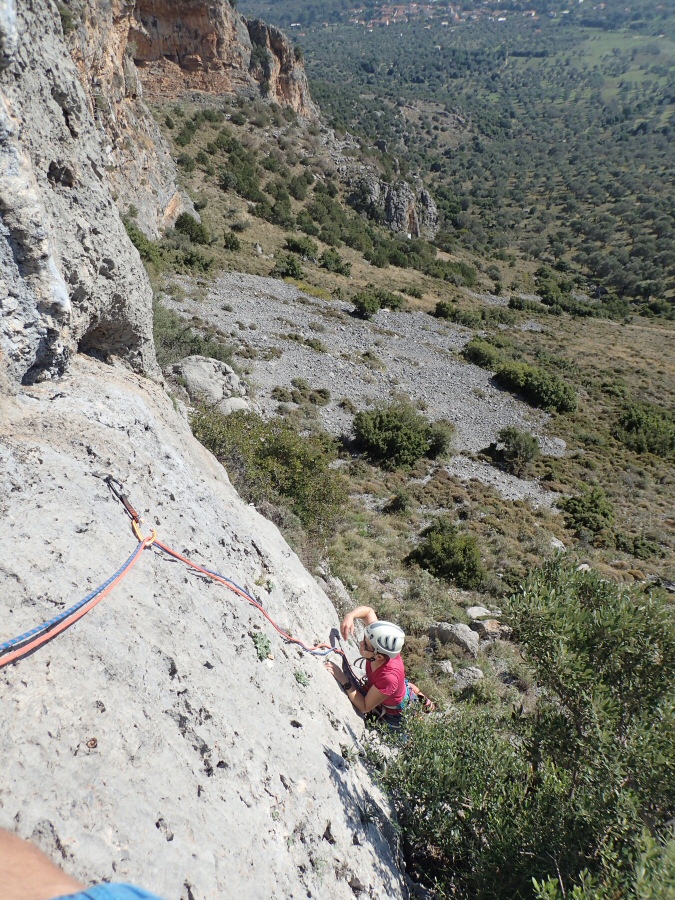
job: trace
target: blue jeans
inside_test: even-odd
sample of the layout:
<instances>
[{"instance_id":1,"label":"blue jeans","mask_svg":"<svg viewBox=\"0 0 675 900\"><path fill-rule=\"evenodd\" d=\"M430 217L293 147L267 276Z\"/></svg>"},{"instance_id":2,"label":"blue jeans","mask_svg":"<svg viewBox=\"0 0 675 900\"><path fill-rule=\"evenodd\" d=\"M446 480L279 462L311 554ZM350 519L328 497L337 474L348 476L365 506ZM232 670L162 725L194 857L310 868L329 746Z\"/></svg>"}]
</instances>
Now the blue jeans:
<instances>
[{"instance_id":1,"label":"blue jeans","mask_svg":"<svg viewBox=\"0 0 675 900\"><path fill-rule=\"evenodd\" d=\"M107 884L103 883L89 888L77 893L58 898L58 900L160 900L162 899L141 888L138 888L128 884Z\"/></svg>"}]
</instances>

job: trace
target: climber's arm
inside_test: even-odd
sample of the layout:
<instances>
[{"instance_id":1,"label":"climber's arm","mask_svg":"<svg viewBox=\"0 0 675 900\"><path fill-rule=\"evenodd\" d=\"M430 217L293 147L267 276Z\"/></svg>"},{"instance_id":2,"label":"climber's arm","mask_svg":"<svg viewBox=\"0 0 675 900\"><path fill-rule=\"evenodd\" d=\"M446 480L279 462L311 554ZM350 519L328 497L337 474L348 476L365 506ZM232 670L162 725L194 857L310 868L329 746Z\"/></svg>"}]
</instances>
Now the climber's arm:
<instances>
[{"instance_id":1,"label":"climber's arm","mask_svg":"<svg viewBox=\"0 0 675 900\"><path fill-rule=\"evenodd\" d=\"M84 886L64 873L36 848L28 842L7 831L0 829L0 882L3 900L51 900L84 890Z\"/></svg>"}]
</instances>

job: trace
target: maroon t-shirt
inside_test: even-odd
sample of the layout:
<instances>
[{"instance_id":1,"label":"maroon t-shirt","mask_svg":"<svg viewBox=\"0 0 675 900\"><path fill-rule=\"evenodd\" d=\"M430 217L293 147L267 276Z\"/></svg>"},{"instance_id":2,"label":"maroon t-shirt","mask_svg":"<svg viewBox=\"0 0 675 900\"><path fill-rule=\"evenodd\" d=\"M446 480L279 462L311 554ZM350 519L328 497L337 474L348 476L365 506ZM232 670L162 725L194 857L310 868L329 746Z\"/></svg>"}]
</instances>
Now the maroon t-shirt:
<instances>
[{"instance_id":1,"label":"maroon t-shirt","mask_svg":"<svg viewBox=\"0 0 675 900\"><path fill-rule=\"evenodd\" d=\"M374 686L387 697L387 705L395 705L401 702L405 696L406 691L404 663L400 655L393 658L388 659L386 663L374 671L370 660L366 660L366 678L368 688Z\"/></svg>"}]
</instances>

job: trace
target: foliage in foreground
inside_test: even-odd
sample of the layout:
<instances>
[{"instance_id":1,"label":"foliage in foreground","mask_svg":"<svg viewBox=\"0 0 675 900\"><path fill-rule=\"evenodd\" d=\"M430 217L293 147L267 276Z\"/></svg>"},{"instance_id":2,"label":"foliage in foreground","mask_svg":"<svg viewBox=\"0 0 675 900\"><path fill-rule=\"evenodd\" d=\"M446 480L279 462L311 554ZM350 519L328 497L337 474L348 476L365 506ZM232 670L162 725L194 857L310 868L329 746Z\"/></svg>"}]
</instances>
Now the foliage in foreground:
<instances>
[{"instance_id":1,"label":"foliage in foreground","mask_svg":"<svg viewBox=\"0 0 675 900\"><path fill-rule=\"evenodd\" d=\"M212 452L225 467L240 493L248 500L257 504L267 504L280 510L289 510L300 522L311 537L324 539L331 534L340 518L342 506L346 503L347 493L343 480L329 465L336 457L335 445L327 438L300 435L280 418L265 421L254 412L238 411L226 417L214 410L203 409L195 413L192 419L192 430L197 439ZM283 522L283 515L276 518Z\"/></svg>"},{"instance_id":2,"label":"foliage in foreground","mask_svg":"<svg viewBox=\"0 0 675 900\"><path fill-rule=\"evenodd\" d=\"M435 458L447 452L452 437L453 425L443 420L432 424L407 401L398 401L385 406L379 406L370 411L361 411L354 417L354 430L357 447L363 451L373 463L390 470L408 467L425 455Z\"/></svg>"},{"instance_id":3,"label":"foliage in foreground","mask_svg":"<svg viewBox=\"0 0 675 900\"><path fill-rule=\"evenodd\" d=\"M675 754L671 737L675 726L675 623L672 609L659 598L632 592L556 561L539 570L507 602L507 618L541 689L536 712L527 715L461 705L444 717L412 722L405 750L389 761L382 776L395 802L409 856L428 883L439 882L447 896L477 900L557 899L559 895L582 900L653 900L671 897L674 850L670 821L675 814Z\"/></svg>"}]
</instances>

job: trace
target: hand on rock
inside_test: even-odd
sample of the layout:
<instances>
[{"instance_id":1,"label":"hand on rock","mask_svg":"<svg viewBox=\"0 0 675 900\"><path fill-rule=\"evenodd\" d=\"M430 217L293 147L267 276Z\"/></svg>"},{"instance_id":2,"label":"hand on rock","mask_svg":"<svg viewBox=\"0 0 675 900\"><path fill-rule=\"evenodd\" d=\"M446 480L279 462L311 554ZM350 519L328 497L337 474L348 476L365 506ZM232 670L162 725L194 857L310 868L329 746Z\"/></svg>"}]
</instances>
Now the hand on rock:
<instances>
[{"instance_id":1,"label":"hand on rock","mask_svg":"<svg viewBox=\"0 0 675 900\"><path fill-rule=\"evenodd\" d=\"M330 672L333 676L340 684L345 685L348 683L348 680L344 674L339 666L332 662L326 662L325 665L326 670Z\"/></svg>"}]
</instances>

